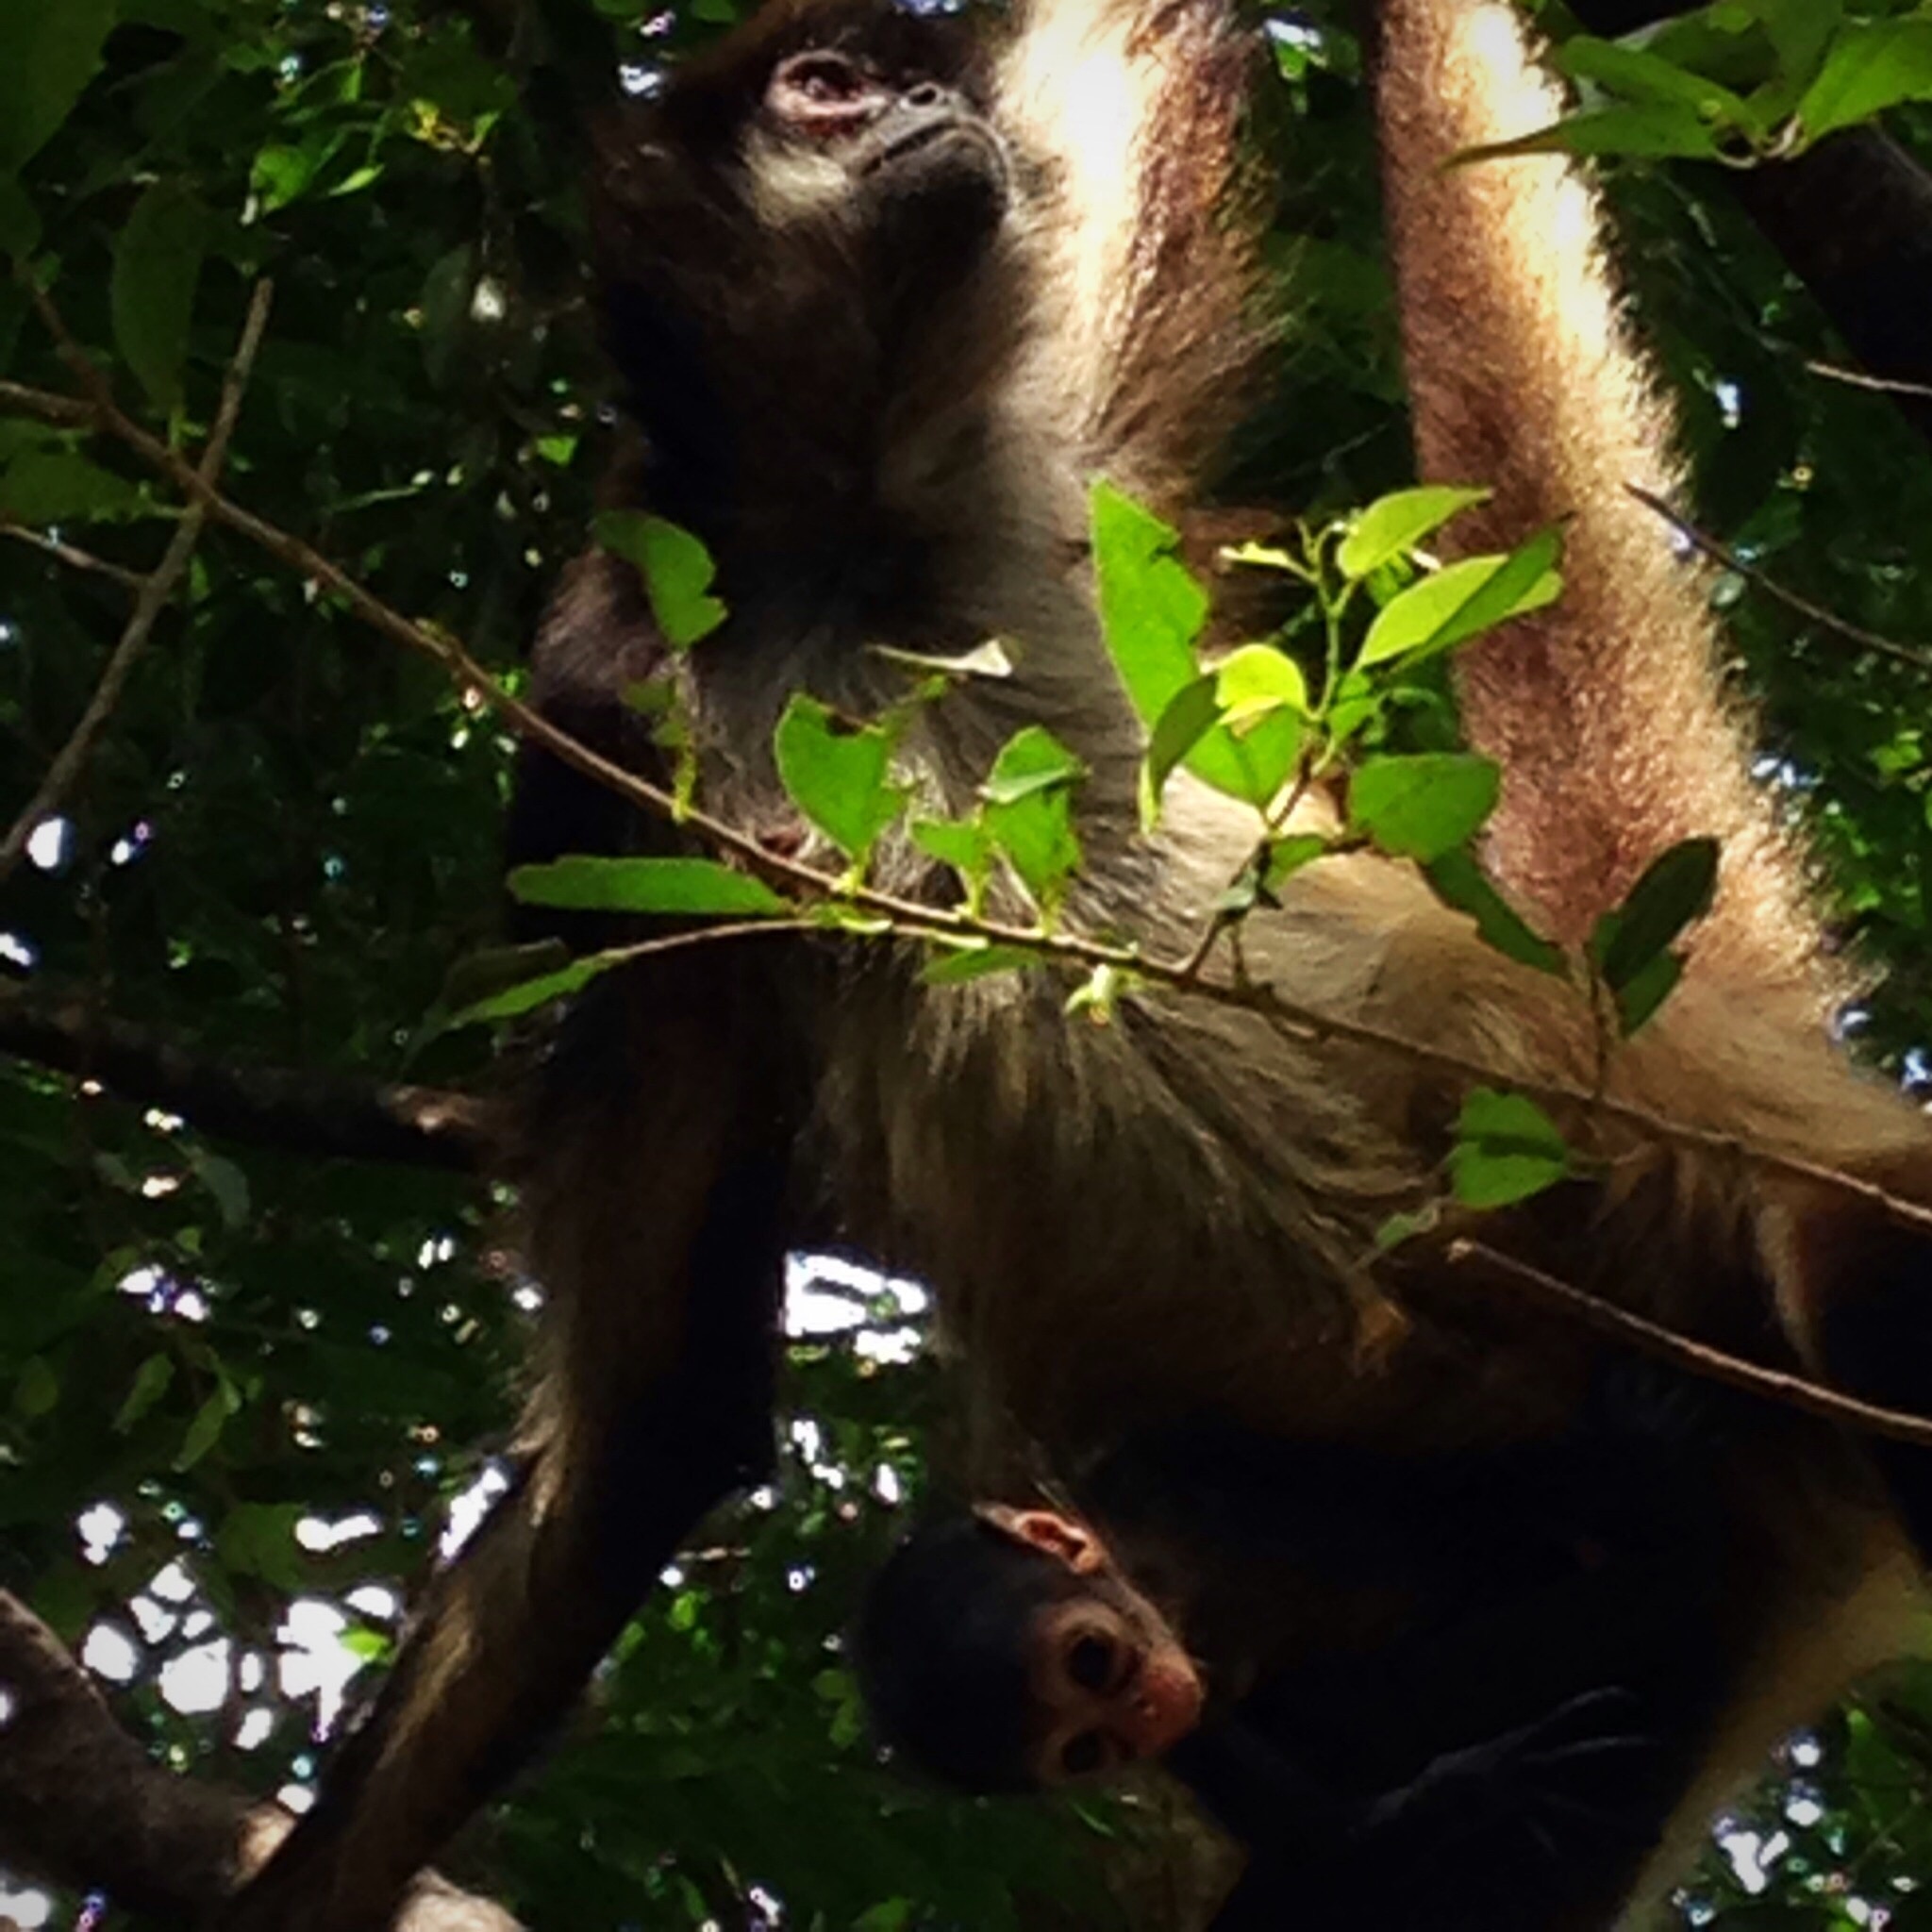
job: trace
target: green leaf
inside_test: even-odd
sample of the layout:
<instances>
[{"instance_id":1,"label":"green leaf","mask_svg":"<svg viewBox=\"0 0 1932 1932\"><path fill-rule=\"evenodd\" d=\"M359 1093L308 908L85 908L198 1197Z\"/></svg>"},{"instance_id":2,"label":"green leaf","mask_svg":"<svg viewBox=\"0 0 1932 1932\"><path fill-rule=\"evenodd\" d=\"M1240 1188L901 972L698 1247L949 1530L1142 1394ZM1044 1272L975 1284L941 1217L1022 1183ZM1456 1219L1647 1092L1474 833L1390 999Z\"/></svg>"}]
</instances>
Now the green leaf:
<instances>
[{"instance_id":1,"label":"green leaf","mask_svg":"<svg viewBox=\"0 0 1932 1932\"><path fill-rule=\"evenodd\" d=\"M1627 1039L1635 1034L1654 1015L1683 976L1683 960L1673 952L1662 952L1614 991L1622 1036Z\"/></svg>"},{"instance_id":2,"label":"green leaf","mask_svg":"<svg viewBox=\"0 0 1932 1932\"><path fill-rule=\"evenodd\" d=\"M1174 770L1185 759L1205 734L1219 722L1221 710L1214 675L1201 675L1179 689L1155 724L1142 762L1139 796L1141 822L1143 831L1152 831L1158 822L1161 796Z\"/></svg>"},{"instance_id":3,"label":"green leaf","mask_svg":"<svg viewBox=\"0 0 1932 1932\"><path fill-rule=\"evenodd\" d=\"M1151 729L1183 686L1198 675L1192 648L1206 620L1209 601L1191 575L1172 553L1179 533L1105 481L1093 485L1090 503L1098 607L1107 646L1130 699L1143 723Z\"/></svg>"},{"instance_id":4,"label":"green leaf","mask_svg":"<svg viewBox=\"0 0 1932 1932\"><path fill-rule=\"evenodd\" d=\"M1569 1150L1561 1135L1543 1110L1524 1096L1478 1087L1467 1096L1458 1119L1456 1142L1448 1158L1455 1197L1465 1206L1489 1208L1504 1207L1533 1197L1565 1178L1572 1169Z\"/></svg>"},{"instance_id":5,"label":"green leaf","mask_svg":"<svg viewBox=\"0 0 1932 1932\"><path fill-rule=\"evenodd\" d=\"M909 828L914 846L953 868L963 878L970 898L975 898L991 871L995 853L992 840L982 820L913 820Z\"/></svg>"},{"instance_id":6,"label":"green leaf","mask_svg":"<svg viewBox=\"0 0 1932 1932\"><path fill-rule=\"evenodd\" d=\"M687 649L718 628L728 615L725 605L708 592L717 574L714 561L700 538L661 517L635 511L608 510L595 517L592 528L598 544L632 563L641 575L656 623L666 642L677 651Z\"/></svg>"},{"instance_id":7,"label":"green leaf","mask_svg":"<svg viewBox=\"0 0 1932 1932\"><path fill-rule=\"evenodd\" d=\"M301 1504L242 1504L230 1508L215 1533L215 1551L222 1565L232 1574L258 1576L282 1591L293 1593L307 1581L305 1558L294 1535L307 1511Z\"/></svg>"},{"instance_id":8,"label":"green leaf","mask_svg":"<svg viewBox=\"0 0 1932 1932\"><path fill-rule=\"evenodd\" d=\"M1888 108L1910 101L1932 99L1932 20L1921 15L1890 21L1846 25L1832 43L1816 76L1798 102L1795 114L1811 142L1834 131L1873 118Z\"/></svg>"},{"instance_id":9,"label":"green leaf","mask_svg":"<svg viewBox=\"0 0 1932 1932\"><path fill-rule=\"evenodd\" d=\"M234 1162L198 1147L190 1147L189 1156L191 1165L202 1184L214 1199L224 1225L230 1230L245 1226L250 1215L250 1191L245 1174Z\"/></svg>"},{"instance_id":10,"label":"green leaf","mask_svg":"<svg viewBox=\"0 0 1932 1932\"><path fill-rule=\"evenodd\" d=\"M711 859L690 858L625 858L574 856L546 863L515 868L508 876L508 889L520 902L560 909L627 913L757 917L790 913L793 907L761 880Z\"/></svg>"},{"instance_id":11,"label":"green leaf","mask_svg":"<svg viewBox=\"0 0 1932 1932\"><path fill-rule=\"evenodd\" d=\"M1453 158L1453 165L1465 166L1515 156L1557 153L1604 158L1720 159L1724 152L1718 131L1692 109L1678 104L1659 103L1642 106L1617 106L1575 114L1522 137L1462 151Z\"/></svg>"},{"instance_id":12,"label":"green leaf","mask_svg":"<svg viewBox=\"0 0 1932 1932\"><path fill-rule=\"evenodd\" d=\"M1655 963L1690 924L1708 911L1715 896L1721 856L1721 844L1714 838L1701 837L1683 841L1657 858L1634 885L1621 907L1599 921L1591 940L1591 952L1606 982L1615 991L1625 988Z\"/></svg>"},{"instance_id":13,"label":"green leaf","mask_svg":"<svg viewBox=\"0 0 1932 1932\"><path fill-rule=\"evenodd\" d=\"M1044 726L1031 724L1012 736L1000 750L980 792L992 805L1008 805L1036 793L1071 785L1085 775L1086 766Z\"/></svg>"},{"instance_id":14,"label":"green leaf","mask_svg":"<svg viewBox=\"0 0 1932 1932\"><path fill-rule=\"evenodd\" d=\"M1504 622L1555 603L1563 583L1554 565L1561 544L1558 532L1549 529L1507 555L1489 554L1451 563L1401 592L1380 610L1373 623L1357 660L1358 668L1400 657L1411 662L1446 651Z\"/></svg>"},{"instance_id":15,"label":"green leaf","mask_svg":"<svg viewBox=\"0 0 1932 1932\"><path fill-rule=\"evenodd\" d=\"M1350 823L1369 834L1383 850L1428 862L1465 843L1492 811L1500 790L1500 769L1492 760L1463 753L1429 753L1405 757L1382 757L1366 759L1351 776L1349 791Z\"/></svg>"},{"instance_id":16,"label":"green leaf","mask_svg":"<svg viewBox=\"0 0 1932 1932\"><path fill-rule=\"evenodd\" d=\"M921 970L921 981L931 986L959 985L998 974L1036 969L1041 963L1039 957L1022 948L981 941L936 941L934 951Z\"/></svg>"},{"instance_id":17,"label":"green leaf","mask_svg":"<svg viewBox=\"0 0 1932 1932\"><path fill-rule=\"evenodd\" d=\"M1071 792L1062 788L1030 793L1006 804L988 804L985 813L988 830L1044 915L1058 908L1067 884L1081 862L1081 848L1073 828Z\"/></svg>"},{"instance_id":18,"label":"green leaf","mask_svg":"<svg viewBox=\"0 0 1932 1932\"><path fill-rule=\"evenodd\" d=\"M225 1379L217 1390L200 1407L190 1424L172 1466L176 1473L184 1473L198 1464L216 1445L226 1421L241 1406L240 1392Z\"/></svg>"},{"instance_id":19,"label":"green leaf","mask_svg":"<svg viewBox=\"0 0 1932 1932\"><path fill-rule=\"evenodd\" d=\"M1557 977L1568 977L1569 963L1561 948L1538 935L1503 897L1465 849L1448 851L1425 866L1426 874L1439 897L1451 907L1474 918L1479 938L1494 949L1523 964Z\"/></svg>"},{"instance_id":20,"label":"green leaf","mask_svg":"<svg viewBox=\"0 0 1932 1932\"><path fill-rule=\"evenodd\" d=\"M1251 726L1264 717L1285 709L1305 718L1309 708L1306 678L1295 660L1270 645L1256 643L1238 648L1217 665L1214 674L1217 698L1225 722L1240 737L1243 725Z\"/></svg>"},{"instance_id":21,"label":"green leaf","mask_svg":"<svg viewBox=\"0 0 1932 1932\"><path fill-rule=\"evenodd\" d=\"M60 1384L56 1372L43 1356L29 1357L23 1364L15 1381L13 1404L16 1414L26 1420L38 1419L50 1413L59 1405Z\"/></svg>"},{"instance_id":22,"label":"green leaf","mask_svg":"<svg viewBox=\"0 0 1932 1932\"><path fill-rule=\"evenodd\" d=\"M175 1367L173 1357L163 1352L147 1356L139 1367L129 1390L111 1425L113 1432L120 1435L129 1434L164 1395L174 1378Z\"/></svg>"},{"instance_id":23,"label":"green leaf","mask_svg":"<svg viewBox=\"0 0 1932 1932\"><path fill-rule=\"evenodd\" d=\"M1337 565L1347 578L1357 581L1407 552L1461 511L1489 500L1493 492L1488 489L1449 486L1426 486L1389 494L1370 505L1354 523L1336 553Z\"/></svg>"},{"instance_id":24,"label":"green leaf","mask_svg":"<svg viewBox=\"0 0 1932 1932\"><path fill-rule=\"evenodd\" d=\"M1740 96L1719 84L1650 51L1578 34L1564 42L1560 54L1561 65L1575 78L1593 81L1634 103L1677 104L1709 122L1750 128L1754 118Z\"/></svg>"},{"instance_id":25,"label":"green leaf","mask_svg":"<svg viewBox=\"0 0 1932 1932\"><path fill-rule=\"evenodd\" d=\"M904 794L891 779L891 739L883 726L848 724L817 699L799 691L791 696L774 732L774 746L779 777L792 802L857 867L863 864L880 834L898 816Z\"/></svg>"},{"instance_id":26,"label":"green leaf","mask_svg":"<svg viewBox=\"0 0 1932 1932\"><path fill-rule=\"evenodd\" d=\"M39 245L42 229L38 208L25 187L15 179L0 174L0 254L17 259L25 258ZM0 369L6 366L7 357L0 353Z\"/></svg>"},{"instance_id":27,"label":"green leaf","mask_svg":"<svg viewBox=\"0 0 1932 1932\"><path fill-rule=\"evenodd\" d=\"M625 962L626 955L622 948L578 958L566 967L532 978L478 1000L452 1015L447 1024L448 1031L470 1025L516 1018L555 1001L573 996L601 974Z\"/></svg>"},{"instance_id":28,"label":"green leaf","mask_svg":"<svg viewBox=\"0 0 1932 1932\"><path fill-rule=\"evenodd\" d=\"M171 410L179 403L194 301L206 247L208 215L199 200L179 183L163 181L148 189L135 205L116 242L109 293L114 336L119 352L158 409Z\"/></svg>"},{"instance_id":29,"label":"green leaf","mask_svg":"<svg viewBox=\"0 0 1932 1932\"><path fill-rule=\"evenodd\" d=\"M65 523L122 521L143 513L147 506L137 487L71 449L28 446L13 456L0 474L0 512L25 525L41 527Z\"/></svg>"},{"instance_id":30,"label":"green leaf","mask_svg":"<svg viewBox=\"0 0 1932 1932\"><path fill-rule=\"evenodd\" d=\"M1266 886L1271 891L1277 891L1296 873L1327 854L1330 849L1329 840L1320 834L1291 834L1271 841L1265 877Z\"/></svg>"},{"instance_id":31,"label":"green leaf","mask_svg":"<svg viewBox=\"0 0 1932 1932\"><path fill-rule=\"evenodd\" d=\"M0 172L13 172L32 157L62 124L99 66L104 41L116 17L116 0L9 0L0 7Z\"/></svg>"}]
</instances>

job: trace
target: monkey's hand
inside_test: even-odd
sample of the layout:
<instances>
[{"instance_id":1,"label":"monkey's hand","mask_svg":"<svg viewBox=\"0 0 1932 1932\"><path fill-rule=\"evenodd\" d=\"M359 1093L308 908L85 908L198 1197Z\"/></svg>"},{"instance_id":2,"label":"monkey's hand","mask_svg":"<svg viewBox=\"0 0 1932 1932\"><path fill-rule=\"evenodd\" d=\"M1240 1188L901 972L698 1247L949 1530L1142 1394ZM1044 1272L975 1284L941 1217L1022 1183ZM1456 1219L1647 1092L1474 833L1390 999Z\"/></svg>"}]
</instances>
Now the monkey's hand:
<instances>
[{"instance_id":1,"label":"monkey's hand","mask_svg":"<svg viewBox=\"0 0 1932 1932\"><path fill-rule=\"evenodd\" d=\"M1356 1829L1357 1843L1378 1856L1399 1850L1401 1859L1449 1870L1473 1861L1505 1872L1526 1848L1552 1866L1616 1836L1630 1818L1657 1743L1633 1725L1638 1701L1622 1690L1607 1688L1575 1696L1546 1716L1498 1736L1434 1757L1408 1785L1371 1804Z\"/></svg>"}]
</instances>

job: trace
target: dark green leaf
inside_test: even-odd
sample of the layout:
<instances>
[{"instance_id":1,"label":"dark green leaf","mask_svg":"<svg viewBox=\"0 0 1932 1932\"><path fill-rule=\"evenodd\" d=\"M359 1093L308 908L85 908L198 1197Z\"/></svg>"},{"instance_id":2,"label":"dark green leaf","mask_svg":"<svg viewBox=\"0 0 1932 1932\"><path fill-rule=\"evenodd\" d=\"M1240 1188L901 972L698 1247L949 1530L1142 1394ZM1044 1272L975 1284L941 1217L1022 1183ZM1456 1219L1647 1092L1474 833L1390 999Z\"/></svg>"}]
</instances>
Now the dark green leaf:
<instances>
[{"instance_id":1,"label":"dark green leaf","mask_svg":"<svg viewBox=\"0 0 1932 1932\"><path fill-rule=\"evenodd\" d=\"M1615 991L1627 987L1671 946L1690 924L1707 912L1715 897L1721 855L1719 841L1694 837L1668 849L1651 863L1631 890L1622 907L1602 921L1591 940L1591 953L1606 982Z\"/></svg>"},{"instance_id":2,"label":"dark green leaf","mask_svg":"<svg viewBox=\"0 0 1932 1932\"><path fill-rule=\"evenodd\" d=\"M149 189L135 205L117 240L110 286L110 306L116 342L122 356L158 409L172 410L181 400L182 375L208 230L208 213L198 199L179 183L163 181Z\"/></svg>"},{"instance_id":3,"label":"dark green leaf","mask_svg":"<svg viewBox=\"0 0 1932 1932\"><path fill-rule=\"evenodd\" d=\"M1522 1095L1477 1087L1465 1098L1448 1164L1456 1198L1465 1206L1494 1208L1529 1199L1567 1177L1571 1163L1568 1147L1557 1128L1535 1103Z\"/></svg>"},{"instance_id":4,"label":"dark green leaf","mask_svg":"<svg viewBox=\"0 0 1932 1932\"><path fill-rule=\"evenodd\" d=\"M156 1353L146 1357L142 1363L112 1424L114 1433L124 1435L129 1433L154 1407L165 1393L173 1381L175 1370L173 1358L165 1353Z\"/></svg>"},{"instance_id":5,"label":"dark green leaf","mask_svg":"<svg viewBox=\"0 0 1932 1932\"><path fill-rule=\"evenodd\" d=\"M1474 918L1479 937L1489 945L1520 963L1555 976L1568 976L1569 963L1560 948L1539 935L1503 898L1467 850L1452 850L1428 864L1425 872L1436 892L1447 905Z\"/></svg>"},{"instance_id":6,"label":"dark green leaf","mask_svg":"<svg viewBox=\"0 0 1932 1932\"><path fill-rule=\"evenodd\" d=\"M1388 852L1428 862L1467 842L1492 811L1500 790L1500 770L1493 761L1469 754L1433 753L1404 757L1382 757L1366 759L1351 777L1349 791L1350 822Z\"/></svg>"},{"instance_id":7,"label":"dark green leaf","mask_svg":"<svg viewBox=\"0 0 1932 1932\"><path fill-rule=\"evenodd\" d=\"M0 172L12 172L35 155L64 121L99 65L103 44L116 15L115 0L9 0L0 8Z\"/></svg>"},{"instance_id":8,"label":"dark green leaf","mask_svg":"<svg viewBox=\"0 0 1932 1932\"><path fill-rule=\"evenodd\" d=\"M521 867L510 872L507 884L512 895L525 903L564 909L611 912L748 917L777 915L791 911L791 906L759 879L712 859L677 858L619 858L574 856L544 864Z\"/></svg>"}]
</instances>

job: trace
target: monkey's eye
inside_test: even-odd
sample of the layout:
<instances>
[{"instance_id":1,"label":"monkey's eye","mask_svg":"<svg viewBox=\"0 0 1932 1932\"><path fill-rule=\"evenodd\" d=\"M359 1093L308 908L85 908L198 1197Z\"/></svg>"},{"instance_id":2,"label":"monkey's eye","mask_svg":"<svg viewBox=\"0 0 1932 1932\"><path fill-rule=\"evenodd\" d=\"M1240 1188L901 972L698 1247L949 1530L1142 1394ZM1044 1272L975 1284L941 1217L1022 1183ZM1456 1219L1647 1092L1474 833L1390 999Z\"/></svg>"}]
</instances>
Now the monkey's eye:
<instances>
[{"instance_id":1,"label":"monkey's eye","mask_svg":"<svg viewBox=\"0 0 1932 1932\"><path fill-rule=\"evenodd\" d=\"M1099 1731L1088 1731L1077 1735L1067 1742L1061 1753L1061 1770L1066 1776L1075 1778L1090 1776L1101 1769L1106 1754L1104 1743Z\"/></svg>"},{"instance_id":2,"label":"monkey's eye","mask_svg":"<svg viewBox=\"0 0 1932 1932\"><path fill-rule=\"evenodd\" d=\"M825 52L801 54L784 62L774 76L773 90L816 105L832 105L855 99L868 89L866 76L855 63L841 55Z\"/></svg>"},{"instance_id":3,"label":"monkey's eye","mask_svg":"<svg viewBox=\"0 0 1932 1932\"><path fill-rule=\"evenodd\" d=\"M1066 1674L1070 1681L1084 1690L1098 1692L1107 1689L1113 1675L1114 1648L1106 1637L1091 1632L1078 1637L1069 1648L1065 1659Z\"/></svg>"}]
</instances>

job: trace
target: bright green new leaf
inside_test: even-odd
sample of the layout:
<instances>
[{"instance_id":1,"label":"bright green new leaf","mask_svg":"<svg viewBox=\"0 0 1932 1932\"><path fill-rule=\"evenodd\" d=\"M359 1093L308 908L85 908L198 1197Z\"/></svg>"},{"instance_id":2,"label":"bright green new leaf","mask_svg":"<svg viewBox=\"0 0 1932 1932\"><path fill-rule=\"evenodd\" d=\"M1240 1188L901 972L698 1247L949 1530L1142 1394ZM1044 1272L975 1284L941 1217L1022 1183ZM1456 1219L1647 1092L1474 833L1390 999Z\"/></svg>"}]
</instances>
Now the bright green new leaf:
<instances>
[{"instance_id":1,"label":"bright green new leaf","mask_svg":"<svg viewBox=\"0 0 1932 1932\"><path fill-rule=\"evenodd\" d=\"M1338 549L1335 561L1345 576L1357 581L1408 551L1463 510L1488 500L1493 492L1487 489L1438 485L1407 490L1378 499L1360 513Z\"/></svg>"},{"instance_id":2,"label":"bright green new leaf","mask_svg":"<svg viewBox=\"0 0 1932 1932\"><path fill-rule=\"evenodd\" d=\"M818 700L799 691L791 698L774 732L774 748L780 779L792 802L856 865L862 865L878 838L902 808L903 793L891 778L891 744L889 733L880 724L849 725Z\"/></svg>"},{"instance_id":3,"label":"bright green new leaf","mask_svg":"<svg viewBox=\"0 0 1932 1932\"><path fill-rule=\"evenodd\" d=\"M1490 554L1453 562L1407 589L1383 608L1373 623L1357 662L1360 667L1402 657L1416 661L1450 649L1507 621L1553 604L1560 594L1563 580L1554 566L1561 544L1558 533L1549 529L1507 555Z\"/></svg>"},{"instance_id":4,"label":"bright green new leaf","mask_svg":"<svg viewBox=\"0 0 1932 1932\"><path fill-rule=\"evenodd\" d=\"M1436 892L1445 904L1474 918L1479 938L1494 949L1526 966L1560 978L1568 975L1569 962L1560 947L1538 935L1502 896L1466 849L1449 850L1427 865L1424 872Z\"/></svg>"},{"instance_id":5,"label":"bright green new leaf","mask_svg":"<svg viewBox=\"0 0 1932 1932\"><path fill-rule=\"evenodd\" d=\"M638 511L608 509L594 518L593 530L597 543L632 563L641 575L655 621L666 642L677 650L687 649L719 627L728 615L724 603L708 593L716 575L715 564L703 541L686 529L660 517Z\"/></svg>"},{"instance_id":6,"label":"bright green new leaf","mask_svg":"<svg viewBox=\"0 0 1932 1932\"><path fill-rule=\"evenodd\" d=\"M1251 725L1263 717L1285 709L1305 717L1309 709L1306 677L1294 659L1270 645L1256 643L1240 647L1216 666L1214 676L1216 694L1224 720L1239 736L1243 725Z\"/></svg>"},{"instance_id":7,"label":"bright green new leaf","mask_svg":"<svg viewBox=\"0 0 1932 1932\"><path fill-rule=\"evenodd\" d=\"M0 7L0 172L10 173L35 155L64 121L100 64L103 42L117 15L116 0L8 0Z\"/></svg>"},{"instance_id":8,"label":"bright green new leaf","mask_svg":"<svg viewBox=\"0 0 1932 1932\"><path fill-rule=\"evenodd\" d=\"M1370 835L1383 850L1426 862L1465 844L1492 810L1500 791L1500 769L1493 761L1467 753L1431 753L1402 757L1381 757L1366 759L1351 777L1349 794L1351 824Z\"/></svg>"},{"instance_id":9,"label":"bright green new leaf","mask_svg":"<svg viewBox=\"0 0 1932 1932\"><path fill-rule=\"evenodd\" d=\"M204 258L208 216L201 202L178 183L163 181L148 189L135 205L116 242L110 284L110 308L117 349L158 408L168 411L179 403L195 294Z\"/></svg>"},{"instance_id":10,"label":"bright green new leaf","mask_svg":"<svg viewBox=\"0 0 1932 1932\"><path fill-rule=\"evenodd\" d=\"M1524 1096L1478 1087L1467 1096L1457 1121L1457 1141L1449 1155L1449 1168L1455 1197L1465 1206L1489 1208L1504 1207L1533 1197L1564 1179L1571 1170L1570 1152L1561 1135L1543 1110Z\"/></svg>"},{"instance_id":11,"label":"bright green new leaf","mask_svg":"<svg viewBox=\"0 0 1932 1932\"><path fill-rule=\"evenodd\" d=\"M563 909L609 912L755 917L783 914L794 908L761 880L712 859L692 858L628 858L573 856L546 863L515 868L508 877L510 894L524 903Z\"/></svg>"},{"instance_id":12,"label":"bright green new leaf","mask_svg":"<svg viewBox=\"0 0 1932 1932\"><path fill-rule=\"evenodd\" d=\"M1794 109L1808 140L1815 141L1835 130L1871 119L1887 109L1909 101L1932 99L1932 20L1922 13L1908 18L1844 25L1826 53L1822 67Z\"/></svg>"}]
</instances>

